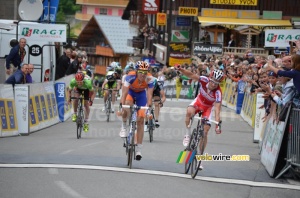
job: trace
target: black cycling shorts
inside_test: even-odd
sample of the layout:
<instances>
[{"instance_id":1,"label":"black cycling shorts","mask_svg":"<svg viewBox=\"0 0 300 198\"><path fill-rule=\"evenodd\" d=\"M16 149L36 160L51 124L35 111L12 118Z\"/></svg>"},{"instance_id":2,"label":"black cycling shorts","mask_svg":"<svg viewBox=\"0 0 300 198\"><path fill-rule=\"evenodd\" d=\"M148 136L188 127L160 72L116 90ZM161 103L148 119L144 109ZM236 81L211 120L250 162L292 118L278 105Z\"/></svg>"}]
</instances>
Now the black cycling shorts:
<instances>
[{"instance_id":1,"label":"black cycling shorts","mask_svg":"<svg viewBox=\"0 0 300 198\"><path fill-rule=\"evenodd\" d=\"M81 89L77 88L76 92L80 94L81 93L83 92L84 98L84 100L89 100L89 90L87 89Z\"/></svg>"}]
</instances>

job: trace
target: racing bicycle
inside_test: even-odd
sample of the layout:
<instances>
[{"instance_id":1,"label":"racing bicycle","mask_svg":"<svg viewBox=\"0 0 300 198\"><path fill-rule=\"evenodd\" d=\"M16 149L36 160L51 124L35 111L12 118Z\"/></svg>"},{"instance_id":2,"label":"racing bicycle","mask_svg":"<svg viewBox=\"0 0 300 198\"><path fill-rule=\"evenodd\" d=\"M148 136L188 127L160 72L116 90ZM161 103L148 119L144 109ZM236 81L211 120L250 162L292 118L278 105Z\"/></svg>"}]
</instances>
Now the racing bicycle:
<instances>
[{"instance_id":1,"label":"racing bicycle","mask_svg":"<svg viewBox=\"0 0 300 198\"><path fill-rule=\"evenodd\" d=\"M84 100L82 99L84 99L83 92L82 92L79 97L71 97L71 99L75 99L78 100L77 117L76 121L77 129L77 139L80 139L81 138L81 134L83 129L84 121L84 113L83 104Z\"/></svg>"},{"instance_id":2,"label":"racing bicycle","mask_svg":"<svg viewBox=\"0 0 300 198\"><path fill-rule=\"evenodd\" d=\"M135 150L136 144L135 140L136 134L137 124L136 126L137 118L137 111L141 109L147 109L150 107L145 107L137 106L135 103L133 106L127 105L122 105L122 108L129 108L131 116L130 114L131 119L128 136L125 138L124 139L124 147L126 148L127 162L127 167L128 165L130 169L132 168L132 164L133 158L135 161Z\"/></svg>"},{"instance_id":3,"label":"racing bicycle","mask_svg":"<svg viewBox=\"0 0 300 198\"><path fill-rule=\"evenodd\" d=\"M149 112L147 128L147 130L149 133L149 137L150 143L153 142L153 131L156 129L154 128L158 128L158 126L156 126L155 121L155 115L154 110L155 112L154 108L151 108L151 110ZM154 102L161 102L158 104L162 104L161 101L161 100L154 100Z\"/></svg>"},{"instance_id":4,"label":"racing bicycle","mask_svg":"<svg viewBox=\"0 0 300 198\"><path fill-rule=\"evenodd\" d=\"M106 120L108 123L110 119L110 115L112 112L112 106L111 108L112 102L112 95L113 91L117 91L118 90L110 89L105 89L103 90L107 90L109 91L108 96L108 97L105 104L106 114L107 118Z\"/></svg>"},{"instance_id":5,"label":"racing bicycle","mask_svg":"<svg viewBox=\"0 0 300 198\"><path fill-rule=\"evenodd\" d=\"M198 112L198 116L194 116L190 119L190 123L189 126L192 126L193 120L196 119L198 120L197 127L193 129L189 144L188 145L185 150L186 151L190 151L190 156L189 161L185 161L185 174L187 174L191 168L191 176L194 180L200 168L201 163L201 159L199 162L197 159L196 154L197 156L197 150L201 141L201 140L204 136L204 124L207 122L215 123L219 128L221 131L221 125L222 121L219 122L205 118L202 117L202 112ZM204 151L204 143L203 143L199 153L198 154L203 155Z\"/></svg>"}]
</instances>

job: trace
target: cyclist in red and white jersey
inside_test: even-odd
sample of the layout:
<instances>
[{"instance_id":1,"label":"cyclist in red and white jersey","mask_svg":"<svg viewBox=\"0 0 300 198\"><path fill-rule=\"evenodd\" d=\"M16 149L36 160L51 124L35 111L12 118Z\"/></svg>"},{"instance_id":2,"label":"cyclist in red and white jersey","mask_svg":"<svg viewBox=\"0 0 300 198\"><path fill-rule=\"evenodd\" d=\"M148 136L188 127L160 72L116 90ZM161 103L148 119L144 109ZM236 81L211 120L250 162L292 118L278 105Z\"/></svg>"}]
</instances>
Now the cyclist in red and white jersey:
<instances>
[{"instance_id":1,"label":"cyclist in red and white jersey","mask_svg":"<svg viewBox=\"0 0 300 198\"><path fill-rule=\"evenodd\" d=\"M185 147L188 146L190 140L191 132L190 120L192 116L201 111L202 111L202 117L209 119L211 119L212 114L211 113L213 106L215 111L215 119L218 123L220 121L220 117L222 98L222 93L219 85L223 77L223 71L215 69L210 75L210 77L200 76L182 68L180 66L176 68L184 75L200 83L200 90L198 95L188 107L187 110L185 122L187 128L186 133L183 140L183 144ZM207 135L209 130L211 126L209 122L206 122L204 126L204 139L199 143L200 149L204 143L204 151L207 143ZM221 131L217 125L215 132L220 135Z\"/></svg>"}]
</instances>

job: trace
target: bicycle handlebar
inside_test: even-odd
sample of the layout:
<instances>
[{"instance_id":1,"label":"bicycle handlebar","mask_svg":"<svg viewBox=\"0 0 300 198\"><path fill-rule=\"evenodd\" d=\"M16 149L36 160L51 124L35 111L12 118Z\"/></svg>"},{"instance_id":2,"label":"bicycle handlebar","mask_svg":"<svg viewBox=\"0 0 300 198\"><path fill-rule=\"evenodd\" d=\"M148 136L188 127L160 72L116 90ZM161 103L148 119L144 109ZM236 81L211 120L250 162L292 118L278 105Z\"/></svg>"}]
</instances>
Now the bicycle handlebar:
<instances>
[{"instance_id":1,"label":"bicycle handlebar","mask_svg":"<svg viewBox=\"0 0 300 198\"><path fill-rule=\"evenodd\" d=\"M116 91L120 91L117 89L105 89L105 88L102 90L107 90Z\"/></svg>"},{"instance_id":2,"label":"bicycle handlebar","mask_svg":"<svg viewBox=\"0 0 300 198\"><path fill-rule=\"evenodd\" d=\"M136 108L141 109L149 109L149 107L145 107L133 105L134 106L126 105L122 105L122 108L130 108L136 106Z\"/></svg>"},{"instance_id":3,"label":"bicycle handlebar","mask_svg":"<svg viewBox=\"0 0 300 198\"><path fill-rule=\"evenodd\" d=\"M194 119L203 120L204 120L214 123L219 126L221 125L222 121L218 122L214 120L211 120L204 118L196 116L195 115Z\"/></svg>"}]
</instances>

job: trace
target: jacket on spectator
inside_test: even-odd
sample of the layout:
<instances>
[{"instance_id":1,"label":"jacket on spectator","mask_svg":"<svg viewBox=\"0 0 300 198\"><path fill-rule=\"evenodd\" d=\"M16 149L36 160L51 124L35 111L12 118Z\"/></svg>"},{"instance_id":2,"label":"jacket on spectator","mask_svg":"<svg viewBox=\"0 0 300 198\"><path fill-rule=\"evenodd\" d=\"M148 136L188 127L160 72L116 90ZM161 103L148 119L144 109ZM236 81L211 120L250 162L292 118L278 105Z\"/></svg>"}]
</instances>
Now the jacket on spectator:
<instances>
[{"instance_id":1,"label":"jacket on spectator","mask_svg":"<svg viewBox=\"0 0 300 198\"><path fill-rule=\"evenodd\" d=\"M18 70L8 78L5 82L7 84L12 84L14 86L16 84L25 84L26 82L26 75L21 71L23 70Z\"/></svg>"},{"instance_id":2,"label":"jacket on spectator","mask_svg":"<svg viewBox=\"0 0 300 198\"><path fill-rule=\"evenodd\" d=\"M77 60L74 60L69 66L67 70L65 75L67 75L76 74L79 68L81 63Z\"/></svg>"},{"instance_id":3,"label":"jacket on spectator","mask_svg":"<svg viewBox=\"0 0 300 198\"><path fill-rule=\"evenodd\" d=\"M64 54L65 55L63 55L57 60L57 64L55 72L55 80L56 80L65 76L66 75L66 71L67 71L70 65L70 58Z\"/></svg>"},{"instance_id":4,"label":"jacket on spectator","mask_svg":"<svg viewBox=\"0 0 300 198\"><path fill-rule=\"evenodd\" d=\"M9 69L10 67L11 62L13 65L19 69L20 69L20 65L22 61L21 58L21 54L22 56L20 49L20 47L21 46L17 45L16 46L12 48L9 54L6 58L6 69ZM24 55L23 55L24 57L26 53L25 50L25 48L23 53L25 53Z\"/></svg>"}]
</instances>

